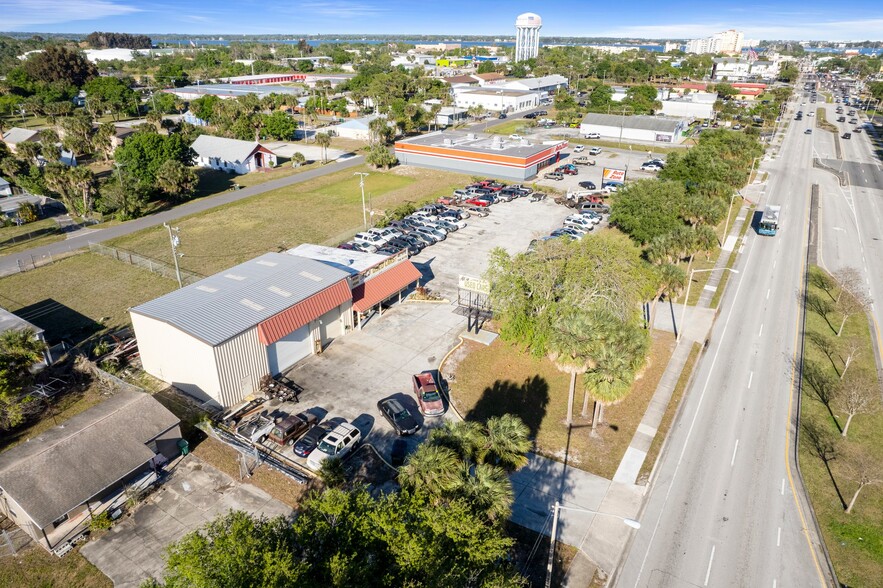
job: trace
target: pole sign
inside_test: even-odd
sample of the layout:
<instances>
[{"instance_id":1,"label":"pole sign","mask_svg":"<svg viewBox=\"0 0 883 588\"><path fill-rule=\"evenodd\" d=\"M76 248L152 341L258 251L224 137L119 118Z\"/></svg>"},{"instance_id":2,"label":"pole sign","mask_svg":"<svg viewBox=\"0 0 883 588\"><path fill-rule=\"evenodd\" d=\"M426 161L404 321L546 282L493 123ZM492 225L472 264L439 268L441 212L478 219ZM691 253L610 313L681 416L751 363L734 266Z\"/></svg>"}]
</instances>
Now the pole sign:
<instances>
[{"instance_id":1,"label":"pole sign","mask_svg":"<svg viewBox=\"0 0 883 588\"><path fill-rule=\"evenodd\" d=\"M602 185L613 184L620 185L625 183L626 171L621 169L607 168L603 168L602 177Z\"/></svg>"},{"instance_id":2,"label":"pole sign","mask_svg":"<svg viewBox=\"0 0 883 588\"><path fill-rule=\"evenodd\" d=\"M460 289L474 292L482 294L489 295L490 289L490 285L488 281L483 279L464 275L459 275L458 285Z\"/></svg>"}]
</instances>

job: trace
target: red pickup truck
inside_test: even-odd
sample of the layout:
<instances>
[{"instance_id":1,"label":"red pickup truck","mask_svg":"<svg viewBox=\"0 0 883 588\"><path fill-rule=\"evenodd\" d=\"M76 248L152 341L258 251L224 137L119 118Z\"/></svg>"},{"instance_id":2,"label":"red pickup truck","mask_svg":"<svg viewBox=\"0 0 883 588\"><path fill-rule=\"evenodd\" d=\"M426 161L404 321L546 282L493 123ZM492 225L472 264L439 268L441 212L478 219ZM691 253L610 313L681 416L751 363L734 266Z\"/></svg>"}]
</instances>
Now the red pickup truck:
<instances>
[{"instance_id":1,"label":"red pickup truck","mask_svg":"<svg viewBox=\"0 0 883 588\"><path fill-rule=\"evenodd\" d=\"M440 416L445 413L444 405L439 390L432 372L423 372L412 376L413 386L420 411L425 416Z\"/></svg>"}]
</instances>

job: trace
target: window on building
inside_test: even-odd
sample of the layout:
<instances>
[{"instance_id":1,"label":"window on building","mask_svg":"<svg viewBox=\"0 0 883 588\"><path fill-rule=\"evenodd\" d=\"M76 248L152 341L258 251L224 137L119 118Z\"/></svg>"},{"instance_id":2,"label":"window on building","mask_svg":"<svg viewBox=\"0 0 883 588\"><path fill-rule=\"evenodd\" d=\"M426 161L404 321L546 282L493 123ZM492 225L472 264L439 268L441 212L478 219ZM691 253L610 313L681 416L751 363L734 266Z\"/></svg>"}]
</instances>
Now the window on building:
<instances>
[{"instance_id":1,"label":"window on building","mask_svg":"<svg viewBox=\"0 0 883 588\"><path fill-rule=\"evenodd\" d=\"M63 523L68 520L69 516L68 514L64 514L63 516L59 518L52 522L52 526L55 528L59 527Z\"/></svg>"}]
</instances>

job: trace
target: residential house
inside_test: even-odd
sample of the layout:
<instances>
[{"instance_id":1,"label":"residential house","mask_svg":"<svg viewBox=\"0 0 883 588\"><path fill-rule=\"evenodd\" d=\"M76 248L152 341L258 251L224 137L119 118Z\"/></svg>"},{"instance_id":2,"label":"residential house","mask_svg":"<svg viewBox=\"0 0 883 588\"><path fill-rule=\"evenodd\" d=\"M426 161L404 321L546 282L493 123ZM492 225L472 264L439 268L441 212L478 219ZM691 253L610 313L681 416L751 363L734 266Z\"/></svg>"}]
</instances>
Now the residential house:
<instances>
[{"instance_id":1,"label":"residential house","mask_svg":"<svg viewBox=\"0 0 883 588\"><path fill-rule=\"evenodd\" d=\"M374 120L378 118L378 115L373 114L366 116L347 120L340 124L333 127L336 134L340 137L363 141L371 141L371 134L370 123Z\"/></svg>"},{"instance_id":2,"label":"residential house","mask_svg":"<svg viewBox=\"0 0 883 588\"><path fill-rule=\"evenodd\" d=\"M109 398L60 424L0 453L0 513L14 522L36 542L60 556L69 550L72 542L81 536L95 516L105 512L112 514L129 499L127 489L143 489L156 481L159 468L178 455L181 436L178 418L150 395L131 389L120 389Z\"/></svg>"},{"instance_id":3,"label":"residential house","mask_svg":"<svg viewBox=\"0 0 883 588\"><path fill-rule=\"evenodd\" d=\"M12 153L16 153L16 148L18 144L25 142L39 142L39 131L31 129L27 129L16 127L12 127L2 135L2 139Z\"/></svg>"},{"instance_id":4,"label":"residential house","mask_svg":"<svg viewBox=\"0 0 883 588\"><path fill-rule=\"evenodd\" d=\"M13 192L11 184L4 178L0 177L0 196L4 197L11 196Z\"/></svg>"},{"instance_id":5,"label":"residential house","mask_svg":"<svg viewBox=\"0 0 883 588\"><path fill-rule=\"evenodd\" d=\"M260 168L275 167L277 163L277 158L276 154L259 143L226 138L209 135L200 135L193 143L191 147L196 154L196 165L239 174L245 174Z\"/></svg>"}]
</instances>

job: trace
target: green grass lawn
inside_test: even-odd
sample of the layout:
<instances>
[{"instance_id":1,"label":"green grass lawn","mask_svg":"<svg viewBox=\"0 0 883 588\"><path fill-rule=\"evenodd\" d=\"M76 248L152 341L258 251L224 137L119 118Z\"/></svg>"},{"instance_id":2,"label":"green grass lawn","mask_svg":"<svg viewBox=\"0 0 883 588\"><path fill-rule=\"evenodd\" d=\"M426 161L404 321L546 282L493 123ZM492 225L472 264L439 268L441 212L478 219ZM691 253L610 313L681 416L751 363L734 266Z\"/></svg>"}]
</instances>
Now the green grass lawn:
<instances>
[{"instance_id":1,"label":"green grass lawn","mask_svg":"<svg viewBox=\"0 0 883 588\"><path fill-rule=\"evenodd\" d=\"M536 452L559 461L567 460L569 464L609 479L613 477L665 369L674 347L674 336L670 333L656 331L646 366L634 383L631 394L621 403L604 408L604 421L593 436L591 432L592 402L588 408L588 417L580 417L583 400L583 393L578 380L574 406L574 423L569 432L566 425L567 403L570 375L560 371L546 358L536 358L499 339L489 346L467 342L453 354L445 368L446 373L453 371L455 379L451 386L451 398L458 412L468 419L484 420L492 416L507 413L518 414L525 421L536 441Z\"/></svg>"},{"instance_id":2,"label":"green grass lawn","mask_svg":"<svg viewBox=\"0 0 883 588\"><path fill-rule=\"evenodd\" d=\"M48 218L19 226L14 225L0 228L0 256L47 244L64 239L64 235L58 231L58 226L54 219Z\"/></svg>"},{"instance_id":3,"label":"green grass lawn","mask_svg":"<svg viewBox=\"0 0 883 588\"><path fill-rule=\"evenodd\" d=\"M77 343L104 329L115 329L129 325L127 309L173 290L177 286L174 282L140 268L96 254L83 253L31 271L16 274L0 279L0 306L18 314L45 330L47 340L67 339Z\"/></svg>"},{"instance_id":4,"label":"green grass lawn","mask_svg":"<svg viewBox=\"0 0 883 588\"><path fill-rule=\"evenodd\" d=\"M858 486L854 477L849 475L848 450L858 448L869 453L875 461L877 478L883 466L883 416L878 403L876 414L859 414L853 419L845 439L841 437L840 430L846 419L842 405L835 399L831 404L831 411L819 400L807 376L807 367L816 367L836 382L843 367L839 351L833 355L833 362L811 339L806 342L803 393L801 408L801 441L799 451L800 465L804 481L841 585L856 586L879 586L883 575L883 485L869 485L862 490L851 513L846 515L843 502L849 503ZM876 366L867 317L861 314L849 318L840 338L823 317L816 312L808 311L806 325L808 336L825 335L839 346L853 337L862 343L862 350L848 371L864 372L876 379ZM825 464L819 456L811 435L807 433L807 425L816 427L833 446L834 459ZM824 298L829 295L811 283L808 292ZM828 317L835 328L839 327L842 318L835 312ZM818 267L812 267L810 272L822 272Z\"/></svg>"},{"instance_id":5,"label":"green grass lawn","mask_svg":"<svg viewBox=\"0 0 883 588\"><path fill-rule=\"evenodd\" d=\"M365 178L366 205L377 214L406 201L420 203L430 201L470 182L469 176L404 166L385 172L360 168L344 171L296 185L289 186L181 219L175 223L180 229L181 267L205 275L209 275L267 252L291 248L303 243L334 243L344 240L362 227L362 208L358 177L352 174L356 171L368 171L370 175ZM163 227L154 227L114 240L108 244L162 260L169 259L168 235Z\"/></svg>"},{"instance_id":6,"label":"green grass lawn","mask_svg":"<svg viewBox=\"0 0 883 588\"><path fill-rule=\"evenodd\" d=\"M0 586L9 587L23 587L60 588L74 587L83 588L111 588L113 585L110 579L103 574L75 549L61 559L36 544L32 544L13 557L4 557L0 566Z\"/></svg>"}]
</instances>

